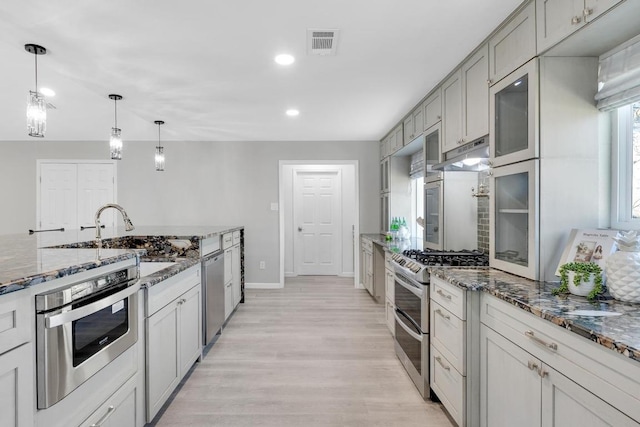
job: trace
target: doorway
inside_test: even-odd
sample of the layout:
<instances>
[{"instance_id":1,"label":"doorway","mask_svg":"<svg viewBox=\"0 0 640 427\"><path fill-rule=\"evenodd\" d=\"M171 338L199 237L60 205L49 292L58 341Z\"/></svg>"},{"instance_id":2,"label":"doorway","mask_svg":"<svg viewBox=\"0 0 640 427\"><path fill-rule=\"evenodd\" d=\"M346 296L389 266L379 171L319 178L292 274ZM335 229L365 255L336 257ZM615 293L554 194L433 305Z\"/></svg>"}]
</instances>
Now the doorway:
<instances>
[{"instance_id":1,"label":"doorway","mask_svg":"<svg viewBox=\"0 0 640 427\"><path fill-rule=\"evenodd\" d=\"M280 194L279 199L280 221L280 257L281 261L280 286L284 286L284 277L292 277L304 275L330 275L356 278L358 259L356 254L359 225L359 198L357 186L357 161L328 161L324 162L302 161L280 161Z\"/></svg>"}]
</instances>

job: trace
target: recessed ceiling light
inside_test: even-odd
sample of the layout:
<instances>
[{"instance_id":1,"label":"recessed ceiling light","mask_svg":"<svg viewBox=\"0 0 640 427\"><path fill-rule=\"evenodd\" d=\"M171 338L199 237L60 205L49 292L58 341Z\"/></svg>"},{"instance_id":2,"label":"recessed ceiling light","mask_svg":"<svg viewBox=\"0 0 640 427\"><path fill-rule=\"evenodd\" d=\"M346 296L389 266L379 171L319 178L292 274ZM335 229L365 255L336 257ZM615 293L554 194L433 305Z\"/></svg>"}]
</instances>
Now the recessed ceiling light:
<instances>
[{"instance_id":1,"label":"recessed ceiling light","mask_svg":"<svg viewBox=\"0 0 640 427\"><path fill-rule=\"evenodd\" d=\"M275 57L275 62L281 65L290 65L295 62L295 58L291 55L287 54L280 54Z\"/></svg>"},{"instance_id":2,"label":"recessed ceiling light","mask_svg":"<svg viewBox=\"0 0 640 427\"><path fill-rule=\"evenodd\" d=\"M291 117L298 116L300 114L299 110L295 109L288 109L285 114Z\"/></svg>"},{"instance_id":3,"label":"recessed ceiling light","mask_svg":"<svg viewBox=\"0 0 640 427\"><path fill-rule=\"evenodd\" d=\"M43 95L48 97L52 97L55 96L55 92L51 89L47 88L42 87L44 88L40 88L39 92Z\"/></svg>"}]
</instances>

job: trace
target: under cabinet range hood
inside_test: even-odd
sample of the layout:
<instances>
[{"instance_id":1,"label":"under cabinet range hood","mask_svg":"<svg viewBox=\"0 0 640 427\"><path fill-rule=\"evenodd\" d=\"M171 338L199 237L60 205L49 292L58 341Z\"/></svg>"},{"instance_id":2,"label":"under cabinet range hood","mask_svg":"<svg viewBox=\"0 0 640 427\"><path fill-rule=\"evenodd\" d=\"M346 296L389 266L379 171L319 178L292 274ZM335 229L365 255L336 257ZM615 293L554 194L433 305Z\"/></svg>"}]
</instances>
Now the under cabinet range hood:
<instances>
[{"instance_id":1,"label":"under cabinet range hood","mask_svg":"<svg viewBox=\"0 0 640 427\"><path fill-rule=\"evenodd\" d=\"M432 166L432 170L449 171L473 171L477 172L489 169L489 144L487 135L443 154L444 161Z\"/></svg>"}]
</instances>

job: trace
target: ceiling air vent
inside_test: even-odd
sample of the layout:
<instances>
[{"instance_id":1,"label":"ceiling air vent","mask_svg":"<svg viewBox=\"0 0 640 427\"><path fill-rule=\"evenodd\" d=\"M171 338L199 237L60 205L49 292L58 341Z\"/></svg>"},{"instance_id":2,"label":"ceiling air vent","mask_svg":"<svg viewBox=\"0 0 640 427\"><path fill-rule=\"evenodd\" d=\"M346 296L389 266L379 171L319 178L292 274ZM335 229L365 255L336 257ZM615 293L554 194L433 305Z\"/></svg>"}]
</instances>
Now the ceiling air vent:
<instances>
[{"instance_id":1,"label":"ceiling air vent","mask_svg":"<svg viewBox=\"0 0 640 427\"><path fill-rule=\"evenodd\" d=\"M311 55L336 55L337 39L339 34L339 30L333 29L308 29L307 32L308 46L307 53Z\"/></svg>"}]
</instances>

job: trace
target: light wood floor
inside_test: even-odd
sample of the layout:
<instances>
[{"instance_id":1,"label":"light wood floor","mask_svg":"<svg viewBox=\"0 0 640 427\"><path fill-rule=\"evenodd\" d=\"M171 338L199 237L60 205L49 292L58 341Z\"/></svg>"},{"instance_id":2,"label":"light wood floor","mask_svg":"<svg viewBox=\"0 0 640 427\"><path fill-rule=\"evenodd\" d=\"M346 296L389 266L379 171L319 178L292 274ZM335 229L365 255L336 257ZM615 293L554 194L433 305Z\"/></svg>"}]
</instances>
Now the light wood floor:
<instances>
[{"instance_id":1,"label":"light wood floor","mask_svg":"<svg viewBox=\"0 0 640 427\"><path fill-rule=\"evenodd\" d=\"M248 290L245 304L241 304L204 360L198 364L166 410L156 422L157 427L173 426L302 426L395 426L452 427L440 404L424 402L395 355L392 340L384 320L384 306L373 302L366 290L354 289L352 279L317 276L288 279L283 290Z\"/></svg>"}]
</instances>

